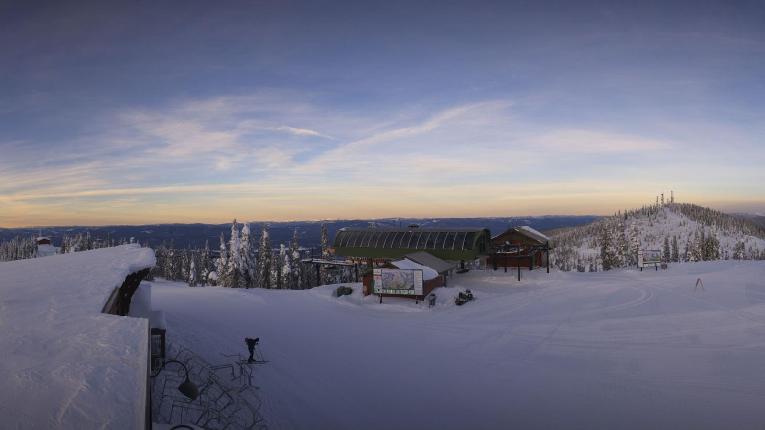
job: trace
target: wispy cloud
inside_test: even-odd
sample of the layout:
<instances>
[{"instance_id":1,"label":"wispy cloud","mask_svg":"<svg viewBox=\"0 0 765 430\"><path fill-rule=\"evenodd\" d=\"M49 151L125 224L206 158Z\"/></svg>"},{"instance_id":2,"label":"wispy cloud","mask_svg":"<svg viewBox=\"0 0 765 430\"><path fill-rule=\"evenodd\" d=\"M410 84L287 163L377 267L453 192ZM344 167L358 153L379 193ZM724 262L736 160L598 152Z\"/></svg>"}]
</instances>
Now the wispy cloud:
<instances>
[{"instance_id":1,"label":"wispy cloud","mask_svg":"<svg viewBox=\"0 0 765 430\"><path fill-rule=\"evenodd\" d=\"M281 126L276 128L276 130L282 131L299 136L304 136L321 137L330 139L334 139L332 137L328 136L317 131L305 128L300 128L285 126Z\"/></svg>"},{"instance_id":2,"label":"wispy cloud","mask_svg":"<svg viewBox=\"0 0 765 430\"><path fill-rule=\"evenodd\" d=\"M40 219L57 219L45 210L55 208L52 213L110 222L178 220L220 221L241 212L253 219L284 219L349 216L428 215L426 208L443 208L434 216L536 213L590 213L605 204L592 202L600 196L620 208L628 197L638 198L644 187L659 188L669 178L680 184L683 173L694 169L699 157L689 153L682 163L672 160L682 142L593 125L578 127L529 120L523 107L509 100L488 100L444 106L406 106L386 111L352 115L298 96L290 97L240 96L178 101L159 108L131 108L116 113L97 128L108 131L77 138L54 153L39 154L22 144L13 144L15 159L0 159L0 207L5 214L0 223L18 223L22 213L34 213ZM622 166L620 157L640 154L630 166ZM738 167L738 172L754 180L761 174ZM655 172L654 183L647 183L646 172ZM625 187L636 191L618 195ZM310 206L312 215L303 213Z\"/></svg>"}]
</instances>

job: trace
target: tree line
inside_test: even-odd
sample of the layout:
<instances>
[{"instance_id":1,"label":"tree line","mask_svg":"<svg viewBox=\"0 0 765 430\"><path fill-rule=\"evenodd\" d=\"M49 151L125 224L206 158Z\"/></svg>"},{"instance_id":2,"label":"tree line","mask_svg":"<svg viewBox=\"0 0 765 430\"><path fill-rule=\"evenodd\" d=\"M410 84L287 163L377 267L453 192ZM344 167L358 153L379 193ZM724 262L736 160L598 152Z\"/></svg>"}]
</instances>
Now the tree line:
<instances>
[{"instance_id":1,"label":"tree line","mask_svg":"<svg viewBox=\"0 0 765 430\"><path fill-rule=\"evenodd\" d=\"M280 244L278 248L273 247L267 226L263 226L257 240L252 233L248 223L241 224L233 220L228 238L221 232L217 251L212 251L207 242L203 249L175 249L172 244L159 246L155 251L157 263L149 276L185 282L192 286L206 285L233 288L304 289L326 284L348 282L355 276L351 269L346 267L316 266L305 260L312 256L313 252L300 247L298 230L294 229L292 238L289 244ZM321 226L321 258L330 259L328 232L326 225Z\"/></svg>"},{"instance_id":2,"label":"tree line","mask_svg":"<svg viewBox=\"0 0 765 430\"><path fill-rule=\"evenodd\" d=\"M117 239L109 237L103 238L96 238L88 232L74 235L64 235L57 253L68 253L88 250L115 246L130 243L133 241L125 238ZM0 261L9 261L33 258L37 257L37 237L25 237L17 236L9 240L0 242Z\"/></svg>"}]
</instances>

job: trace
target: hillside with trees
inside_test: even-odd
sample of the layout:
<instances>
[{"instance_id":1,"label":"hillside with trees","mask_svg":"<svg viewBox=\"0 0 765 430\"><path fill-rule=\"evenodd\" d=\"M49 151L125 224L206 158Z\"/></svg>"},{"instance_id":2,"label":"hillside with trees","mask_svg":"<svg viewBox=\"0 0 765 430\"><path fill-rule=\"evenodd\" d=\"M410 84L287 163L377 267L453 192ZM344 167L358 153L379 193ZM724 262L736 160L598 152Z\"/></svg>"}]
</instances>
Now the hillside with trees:
<instances>
[{"instance_id":1,"label":"hillside with trees","mask_svg":"<svg viewBox=\"0 0 765 430\"><path fill-rule=\"evenodd\" d=\"M637 209L618 212L612 216L602 218L590 224L556 231L551 234L556 249L551 255L551 264L561 270L587 272L598 271L637 266L639 250L660 250L663 262L672 263L718 260L765 260L765 229L749 220L712 209L686 203L664 203L657 200L656 204L647 205Z\"/></svg>"}]
</instances>

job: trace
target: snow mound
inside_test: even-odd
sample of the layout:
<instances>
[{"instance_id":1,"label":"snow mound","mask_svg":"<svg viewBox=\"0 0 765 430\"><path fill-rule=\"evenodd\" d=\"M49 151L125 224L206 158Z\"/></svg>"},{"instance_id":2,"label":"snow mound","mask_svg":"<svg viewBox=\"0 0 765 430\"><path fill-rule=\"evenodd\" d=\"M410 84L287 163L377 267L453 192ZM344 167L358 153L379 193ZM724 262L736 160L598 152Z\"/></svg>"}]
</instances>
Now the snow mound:
<instances>
[{"instance_id":1,"label":"snow mound","mask_svg":"<svg viewBox=\"0 0 765 430\"><path fill-rule=\"evenodd\" d=\"M123 246L52 256L44 258L0 263L0 388L0 414L3 428L143 428L145 410L148 343L148 323L146 319L114 316L100 312L115 287L120 287L128 274L153 266L155 262L153 250L135 245Z\"/></svg>"}]
</instances>

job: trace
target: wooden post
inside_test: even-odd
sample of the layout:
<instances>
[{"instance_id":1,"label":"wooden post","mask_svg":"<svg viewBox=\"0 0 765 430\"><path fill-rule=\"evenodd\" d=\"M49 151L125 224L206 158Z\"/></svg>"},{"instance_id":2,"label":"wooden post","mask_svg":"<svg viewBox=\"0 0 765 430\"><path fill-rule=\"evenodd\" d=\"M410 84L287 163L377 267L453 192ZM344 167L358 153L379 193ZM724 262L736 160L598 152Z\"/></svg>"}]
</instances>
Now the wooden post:
<instances>
[{"instance_id":1,"label":"wooden post","mask_svg":"<svg viewBox=\"0 0 765 430\"><path fill-rule=\"evenodd\" d=\"M521 269L520 264L517 265L518 277L518 281L522 280L521 279Z\"/></svg>"},{"instance_id":2,"label":"wooden post","mask_svg":"<svg viewBox=\"0 0 765 430\"><path fill-rule=\"evenodd\" d=\"M550 269L549 251L549 248L546 248L546 255L547 263L546 261L547 272L549 275Z\"/></svg>"}]
</instances>

